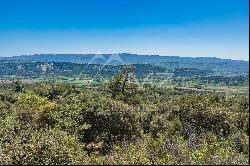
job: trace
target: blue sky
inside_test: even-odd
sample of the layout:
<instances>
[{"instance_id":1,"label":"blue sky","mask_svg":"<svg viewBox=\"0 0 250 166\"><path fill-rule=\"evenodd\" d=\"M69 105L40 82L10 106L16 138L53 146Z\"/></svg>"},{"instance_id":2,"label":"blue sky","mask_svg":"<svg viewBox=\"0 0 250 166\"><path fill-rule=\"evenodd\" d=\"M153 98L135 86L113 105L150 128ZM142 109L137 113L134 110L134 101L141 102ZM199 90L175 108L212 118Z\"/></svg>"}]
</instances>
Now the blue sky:
<instances>
[{"instance_id":1,"label":"blue sky","mask_svg":"<svg viewBox=\"0 0 250 166\"><path fill-rule=\"evenodd\" d=\"M103 53L126 52L142 54L159 54L165 56L184 56L201 57L208 56L224 58L248 60L249 48L249 1L247 0L0 0L0 56L8 56L25 54L48 53Z\"/></svg>"}]
</instances>

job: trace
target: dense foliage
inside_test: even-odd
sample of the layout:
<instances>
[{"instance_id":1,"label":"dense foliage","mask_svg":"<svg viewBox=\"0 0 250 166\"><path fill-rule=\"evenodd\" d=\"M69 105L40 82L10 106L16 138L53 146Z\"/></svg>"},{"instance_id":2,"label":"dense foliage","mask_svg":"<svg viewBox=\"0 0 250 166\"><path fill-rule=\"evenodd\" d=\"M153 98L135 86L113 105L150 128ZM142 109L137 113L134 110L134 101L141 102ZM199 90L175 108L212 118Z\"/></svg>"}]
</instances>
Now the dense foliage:
<instances>
[{"instance_id":1,"label":"dense foliage","mask_svg":"<svg viewBox=\"0 0 250 166\"><path fill-rule=\"evenodd\" d=\"M25 83L19 82L1 83L0 88L0 164L249 164L249 97L244 95L232 96L225 96L210 92L198 93L183 93L174 88L156 87L149 84L142 86L133 83L134 76L134 67L125 69L104 85L97 88L76 86L71 84L53 83Z\"/></svg>"}]
</instances>

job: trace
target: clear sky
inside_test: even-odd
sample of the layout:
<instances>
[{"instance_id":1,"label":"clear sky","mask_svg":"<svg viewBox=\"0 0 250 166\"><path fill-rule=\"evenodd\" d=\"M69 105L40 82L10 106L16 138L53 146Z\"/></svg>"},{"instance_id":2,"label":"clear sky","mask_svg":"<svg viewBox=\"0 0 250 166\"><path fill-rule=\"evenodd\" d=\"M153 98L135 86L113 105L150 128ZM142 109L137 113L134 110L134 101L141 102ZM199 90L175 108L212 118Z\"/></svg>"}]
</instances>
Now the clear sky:
<instances>
[{"instance_id":1,"label":"clear sky","mask_svg":"<svg viewBox=\"0 0 250 166\"><path fill-rule=\"evenodd\" d=\"M157 54L167 56L184 56L201 57L208 56L224 58L248 60L249 48L249 0L0 0L0 56L7 56L28 54L51 53L121 53L125 52L143 54Z\"/></svg>"}]
</instances>

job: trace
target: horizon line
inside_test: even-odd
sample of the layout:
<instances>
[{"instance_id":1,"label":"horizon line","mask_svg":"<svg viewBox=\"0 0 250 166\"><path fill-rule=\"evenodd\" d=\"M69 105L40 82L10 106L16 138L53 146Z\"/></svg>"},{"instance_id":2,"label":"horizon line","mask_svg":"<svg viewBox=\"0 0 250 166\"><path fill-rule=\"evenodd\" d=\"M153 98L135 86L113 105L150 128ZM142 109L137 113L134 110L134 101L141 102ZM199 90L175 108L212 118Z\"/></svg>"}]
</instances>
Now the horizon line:
<instances>
[{"instance_id":1,"label":"horizon line","mask_svg":"<svg viewBox=\"0 0 250 166\"><path fill-rule=\"evenodd\" d=\"M222 58L214 56L185 56L169 55L153 54L146 54L130 53L122 52L120 53L44 53L24 54L16 55L4 56L0 56L0 59L3 58L18 57L22 56L26 56L43 55L106 55L119 54L117 55L123 54L127 54L141 56L153 56L168 57L172 57L189 58L213 58L225 60L231 60L240 61L244 61L249 62L249 59L238 59Z\"/></svg>"}]
</instances>

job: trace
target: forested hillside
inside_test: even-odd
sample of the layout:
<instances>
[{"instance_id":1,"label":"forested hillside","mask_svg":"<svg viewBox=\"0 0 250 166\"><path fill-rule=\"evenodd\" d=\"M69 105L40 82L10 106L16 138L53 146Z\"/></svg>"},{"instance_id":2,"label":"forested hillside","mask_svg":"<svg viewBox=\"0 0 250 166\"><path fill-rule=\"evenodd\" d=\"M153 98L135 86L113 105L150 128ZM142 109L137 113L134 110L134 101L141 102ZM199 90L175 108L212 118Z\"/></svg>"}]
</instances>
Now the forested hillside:
<instances>
[{"instance_id":1,"label":"forested hillside","mask_svg":"<svg viewBox=\"0 0 250 166\"><path fill-rule=\"evenodd\" d=\"M80 74L84 74L92 77L98 74L102 76L110 77L115 75L122 67L122 65L111 65L89 64L81 64L65 62L37 62L15 61L0 61L0 76L7 76L14 75L24 77L33 77L42 75L53 76L67 76L76 77L80 75ZM134 64L133 66L137 69L135 73L137 77L142 77L147 75L150 73L155 73L153 74L165 72L166 70L165 68L148 64Z\"/></svg>"},{"instance_id":2,"label":"forested hillside","mask_svg":"<svg viewBox=\"0 0 250 166\"><path fill-rule=\"evenodd\" d=\"M53 80L57 81L62 80L62 81L73 80L78 81L79 79L83 80L87 78L98 80L100 81L107 80L113 77L124 65L116 65L86 64L82 64L66 62L38 62L18 61L0 60L0 80L5 80L24 79L28 79L30 80L39 78L45 80L49 79L50 81ZM135 64L131 65L136 68L135 73L137 79L140 79L140 82L144 82L148 80L157 82L161 82L165 81L170 82L175 85L190 83L194 84L204 84L239 86L247 86L249 83L249 76L248 71L242 72L239 70L238 66L232 67L231 66L230 70L224 69L225 71L207 68L203 66L202 68L198 66L188 67L159 66L148 64Z\"/></svg>"},{"instance_id":3,"label":"forested hillside","mask_svg":"<svg viewBox=\"0 0 250 166\"><path fill-rule=\"evenodd\" d=\"M249 69L249 61L237 60L224 59L209 57L198 57L194 58L190 57L166 56L152 55L140 55L134 54L125 53L121 54L42 54L28 55L8 57L0 57L0 60L13 60L30 61L35 62L33 61L48 62L68 62L86 64L86 63L95 64L111 64L115 65L134 64L142 63L143 64L152 64L158 66L165 66L169 68L193 68L213 70L217 72L225 73L230 74L247 74Z\"/></svg>"}]
</instances>

